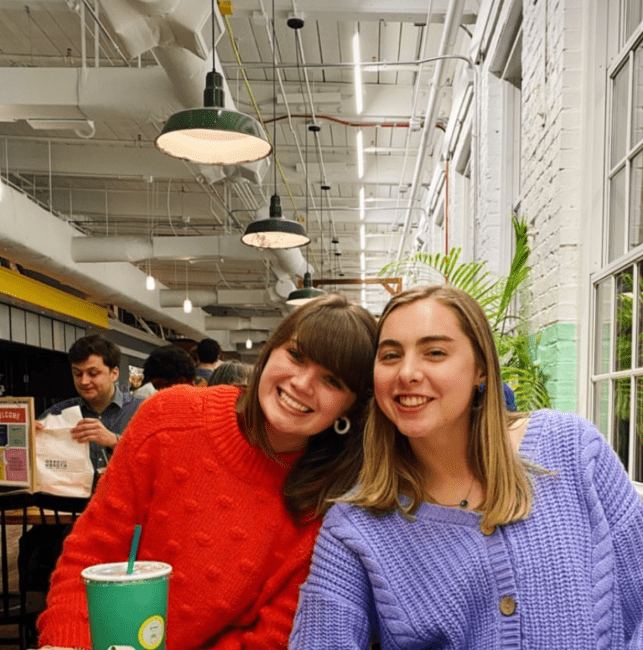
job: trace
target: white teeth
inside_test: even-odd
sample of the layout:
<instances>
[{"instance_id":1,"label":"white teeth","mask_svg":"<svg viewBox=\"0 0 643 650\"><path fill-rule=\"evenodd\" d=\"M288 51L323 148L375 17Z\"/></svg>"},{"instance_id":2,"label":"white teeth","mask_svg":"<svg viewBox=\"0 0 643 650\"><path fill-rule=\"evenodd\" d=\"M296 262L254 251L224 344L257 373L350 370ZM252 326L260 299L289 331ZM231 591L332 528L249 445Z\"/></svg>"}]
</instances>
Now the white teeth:
<instances>
[{"instance_id":1,"label":"white teeth","mask_svg":"<svg viewBox=\"0 0 643 650\"><path fill-rule=\"evenodd\" d=\"M420 396L399 396L399 401L402 406L408 407L412 407L419 406L429 401L429 398Z\"/></svg>"},{"instance_id":2,"label":"white teeth","mask_svg":"<svg viewBox=\"0 0 643 650\"><path fill-rule=\"evenodd\" d=\"M298 402L294 400L283 391L279 391L280 398L290 407L303 413L311 412L311 409Z\"/></svg>"}]
</instances>

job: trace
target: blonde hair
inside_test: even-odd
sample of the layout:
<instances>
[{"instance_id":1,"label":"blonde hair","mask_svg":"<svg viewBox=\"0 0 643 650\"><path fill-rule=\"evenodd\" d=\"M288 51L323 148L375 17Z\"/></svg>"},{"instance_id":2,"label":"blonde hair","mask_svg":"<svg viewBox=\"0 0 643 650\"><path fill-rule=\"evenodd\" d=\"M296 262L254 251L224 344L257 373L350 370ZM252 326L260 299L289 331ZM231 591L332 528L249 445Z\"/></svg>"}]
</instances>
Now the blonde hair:
<instances>
[{"instance_id":1,"label":"blonde hair","mask_svg":"<svg viewBox=\"0 0 643 650\"><path fill-rule=\"evenodd\" d=\"M323 514L330 506L329 500L340 496L354 485L363 459L362 433L367 405L372 394L372 377L376 345L376 320L368 311L339 294L329 294L314 299L296 309L283 320L263 347L251 374L247 387L241 395L238 404L239 419L243 430L250 443L262 449L268 456L278 459L269 442L266 431L266 419L259 402L258 391L260 379L272 351L293 339L302 355L331 372L345 384L356 396L355 402L347 414L351 424L349 434L338 436L332 426L309 439L306 451L293 466L285 482L284 493L287 509L299 520L307 519L313 513L315 517Z\"/></svg>"},{"instance_id":2,"label":"blonde hair","mask_svg":"<svg viewBox=\"0 0 643 650\"><path fill-rule=\"evenodd\" d=\"M523 462L513 450L508 433L508 424L521 416L506 411L498 358L491 329L484 313L478 303L465 292L448 285L429 285L402 292L389 301L378 323L378 341L384 323L392 311L401 306L421 300L433 300L451 309L457 318L461 329L471 343L476 362L484 379L484 392L476 394L472 411L468 449L468 461L476 479L484 486L486 496L480 508L482 512L481 530L489 534L498 526L526 518L531 511L532 497L531 465ZM408 440L383 413L375 400L371 400L364 436L364 461L356 489L342 500L362 507L374 513L382 514L398 509L404 516L412 518L412 514L425 499L423 471L412 451ZM402 494L409 498L401 501Z\"/></svg>"}]
</instances>

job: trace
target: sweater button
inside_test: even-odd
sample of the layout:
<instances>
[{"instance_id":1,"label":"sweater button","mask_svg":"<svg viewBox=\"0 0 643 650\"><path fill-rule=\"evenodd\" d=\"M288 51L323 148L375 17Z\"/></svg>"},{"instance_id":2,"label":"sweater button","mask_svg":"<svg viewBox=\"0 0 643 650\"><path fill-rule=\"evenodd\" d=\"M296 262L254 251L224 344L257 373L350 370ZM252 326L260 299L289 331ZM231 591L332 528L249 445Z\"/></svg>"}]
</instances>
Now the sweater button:
<instances>
[{"instance_id":1,"label":"sweater button","mask_svg":"<svg viewBox=\"0 0 643 650\"><path fill-rule=\"evenodd\" d=\"M505 596L500 600L499 607L502 614L506 616L511 616L515 612L516 608L516 603L514 599L509 596Z\"/></svg>"}]
</instances>

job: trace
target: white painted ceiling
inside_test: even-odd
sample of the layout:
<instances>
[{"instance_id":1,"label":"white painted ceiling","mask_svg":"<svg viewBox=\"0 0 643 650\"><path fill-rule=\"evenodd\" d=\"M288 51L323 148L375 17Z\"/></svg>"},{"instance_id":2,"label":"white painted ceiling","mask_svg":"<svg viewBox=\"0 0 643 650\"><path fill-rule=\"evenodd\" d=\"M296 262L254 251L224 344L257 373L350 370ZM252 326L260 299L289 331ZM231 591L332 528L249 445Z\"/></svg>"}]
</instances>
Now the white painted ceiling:
<instances>
[{"instance_id":1,"label":"white painted ceiling","mask_svg":"<svg viewBox=\"0 0 643 650\"><path fill-rule=\"evenodd\" d=\"M202 167L170 158L154 148L154 140L170 113L201 104L206 72L212 68L210 0L0 0L0 167L2 178L31 196L83 236L121 238L100 242L102 253L90 252L100 262L125 256L124 237L138 236L143 241L154 241L153 249L121 259L155 276L170 303L187 293L203 292L195 303L212 316L279 317L287 310L282 294L299 282L307 263L326 291L338 288L377 312L389 297L384 286L357 284L361 277L376 278L384 265L414 250L414 235L427 206L427 192L438 164L453 100L454 86L466 67L459 59L445 59L440 84L435 84L436 61L420 63L441 53L467 55L481 2L437 0L274 0L276 54L271 47L273 6L271 0L233 0L231 16L216 14L216 67L227 79L226 104L263 119L279 160L276 188L286 218L303 221L312 239L311 245L280 256L236 244L246 224L266 212L275 187L274 157L243 167ZM356 29L360 34L361 60L374 65L364 70L363 112L356 114L352 45ZM358 178L356 136L362 130L365 150L363 178ZM303 18L304 26L297 31L286 24L289 17ZM76 280L72 286L94 300L91 288ZM363 187L365 211L361 220L359 195ZM317 135L306 129L312 123L322 127ZM429 110L434 127L423 128Z\"/></svg>"}]
</instances>

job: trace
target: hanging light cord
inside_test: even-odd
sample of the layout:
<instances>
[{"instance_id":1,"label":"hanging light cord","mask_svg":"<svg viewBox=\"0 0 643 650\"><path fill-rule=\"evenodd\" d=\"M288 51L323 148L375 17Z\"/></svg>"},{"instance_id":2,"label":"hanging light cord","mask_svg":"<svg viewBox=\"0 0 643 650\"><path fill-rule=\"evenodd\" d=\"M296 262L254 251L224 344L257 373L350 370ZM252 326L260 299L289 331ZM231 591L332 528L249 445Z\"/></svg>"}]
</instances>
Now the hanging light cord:
<instances>
[{"instance_id":1,"label":"hanging light cord","mask_svg":"<svg viewBox=\"0 0 643 650\"><path fill-rule=\"evenodd\" d=\"M215 11L214 0L211 0L211 16L212 38L212 72L216 74L215 59Z\"/></svg>"},{"instance_id":2,"label":"hanging light cord","mask_svg":"<svg viewBox=\"0 0 643 650\"><path fill-rule=\"evenodd\" d=\"M309 144L309 134L308 125L306 125L305 130L305 228L308 233L309 197L309 184L308 180L309 168L309 160L308 156ZM306 259L307 267L309 264L309 251L312 246L306 246ZM298 32L296 32L296 37L298 36ZM303 85L302 87L302 94L303 92ZM297 57L299 59L298 54Z\"/></svg>"},{"instance_id":3,"label":"hanging light cord","mask_svg":"<svg viewBox=\"0 0 643 650\"><path fill-rule=\"evenodd\" d=\"M289 183L286 177L280 162L276 155L275 137L271 137L266 123L278 121L283 118L276 118L273 112L273 118L269 120L264 120L253 92L252 91L248 78L236 44L233 31L227 16L224 17L230 40L230 43L241 71L249 95L257 116L263 128L265 134L270 143L273 147L273 157L275 168L275 175L278 170L287 194L295 212L295 219L300 222L303 222L303 218L297 213L295 200ZM276 48L274 32L274 6L273 9L273 48ZM276 79L276 66L274 70L273 82ZM273 66L277 65L273 59ZM276 129L274 131L276 135Z\"/></svg>"},{"instance_id":4,"label":"hanging light cord","mask_svg":"<svg viewBox=\"0 0 643 650\"><path fill-rule=\"evenodd\" d=\"M306 124L305 127L305 226L308 231L308 216L309 212L308 205L309 193L308 170L309 165L308 152L308 134L310 125ZM300 61L300 49L301 43L299 30L295 28L295 42L296 56L298 79L304 107L308 104L301 74ZM319 271L318 265L314 251L312 251L313 259L313 265ZM307 266L309 263L309 251L312 246L306 246L306 258Z\"/></svg>"},{"instance_id":5,"label":"hanging light cord","mask_svg":"<svg viewBox=\"0 0 643 650\"><path fill-rule=\"evenodd\" d=\"M274 193L277 194L277 165L276 144L276 106L277 102L276 93L276 79L277 71L276 67L277 63L277 54L275 18L275 0L272 0L272 38L273 60L273 120L275 120L273 124L273 137L274 181Z\"/></svg>"},{"instance_id":6,"label":"hanging light cord","mask_svg":"<svg viewBox=\"0 0 643 650\"><path fill-rule=\"evenodd\" d=\"M248 93L256 114L263 127L265 135L274 147L274 141L272 141L257 101L250 84L245 68L245 66L241 59L235 40L231 25L228 16L224 16L224 20L229 37L231 46L236 59Z\"/></svg>"}]
</instances>

